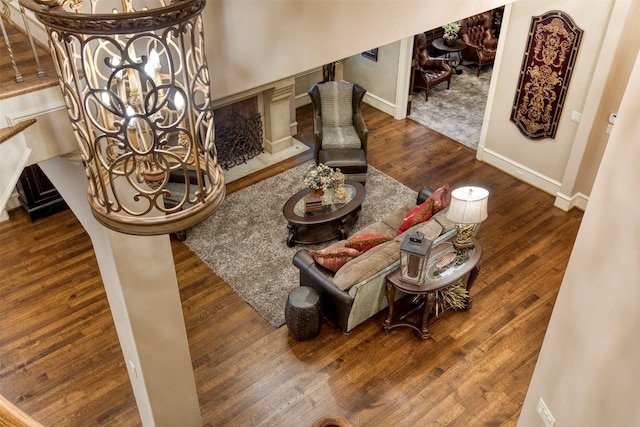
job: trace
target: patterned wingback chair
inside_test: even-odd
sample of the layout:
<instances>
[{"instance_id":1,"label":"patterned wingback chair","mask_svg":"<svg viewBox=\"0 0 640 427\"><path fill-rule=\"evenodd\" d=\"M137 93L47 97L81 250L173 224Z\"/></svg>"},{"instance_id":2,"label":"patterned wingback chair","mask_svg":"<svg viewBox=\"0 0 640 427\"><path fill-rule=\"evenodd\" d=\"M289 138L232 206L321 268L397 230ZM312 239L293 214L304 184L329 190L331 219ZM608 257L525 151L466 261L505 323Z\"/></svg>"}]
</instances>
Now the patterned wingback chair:
<instances>
[{"instance_id":1,"label":"patterned wingback chair","mask_svg":"<svg viewBox=\"0 0 640 427\"><path fill-rule=\"evenodd\" d=\"M368 130L362 116L361 106L366 90L357 84L343 81L331 81L313 85L308 92L313 104L314 114L314 156L316 163L322 163L332 168L339 168L344 175L346 180L365 182L367 171L367 152Z\"/></svg>"},{"instance_id":2,"label":"patterned wingback chair","mask_svg":"<svg viewBox=\"0 0 640 427\"><path fill-rule=\"evenodd\" d=\"M460 21L461 27L459 33L460 36L467 46L462 52L462 58L467 61L478 64L477 75L479 75L482 65L492 64L495 59L498 38L493 36L492 25L492 16L491 12L485 12L466 18Z\"/></svg>"},{"instance_id":3,"label":"patterned wingback chair","mask_svg":"<svg viewBox=\"0 0 640 427\"><path fill-rule=\"evenodd\" d=\"M414 37L414 83L412 87L425 89L425 101L428 100L429 89L442 82L447 81L447 88L449 90L452 73L452 69L449 63L449 59L441 58L434 58L429 56L426 37L424 33L420 33Z\"/></svg>"}]
</instances>

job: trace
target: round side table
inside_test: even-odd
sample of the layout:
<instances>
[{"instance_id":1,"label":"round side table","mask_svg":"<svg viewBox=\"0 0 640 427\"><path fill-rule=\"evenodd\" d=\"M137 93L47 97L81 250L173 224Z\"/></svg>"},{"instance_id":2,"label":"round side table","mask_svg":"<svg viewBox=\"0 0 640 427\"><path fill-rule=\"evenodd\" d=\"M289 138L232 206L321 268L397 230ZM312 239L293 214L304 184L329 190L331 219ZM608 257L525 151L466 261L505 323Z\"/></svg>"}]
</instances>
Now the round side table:
<instances>
[{"instance_id":1,"label":"round side table","mask_svg":"<svg viewBox=\"0 0 640 427\"><path fill-rule=\"evenodd\" d=\"M457 67L462 64L462 52L467 46L465 42L460 39L456 40L455 44L451 46L445 44L443 38L438 38L432 41L432 46L441 51L445 52L445 57L450 59L450 65L454 70L456 74L461 74L462 70ZM456 54L457 58L452 54Z\"/></svg>"}]
</instances>

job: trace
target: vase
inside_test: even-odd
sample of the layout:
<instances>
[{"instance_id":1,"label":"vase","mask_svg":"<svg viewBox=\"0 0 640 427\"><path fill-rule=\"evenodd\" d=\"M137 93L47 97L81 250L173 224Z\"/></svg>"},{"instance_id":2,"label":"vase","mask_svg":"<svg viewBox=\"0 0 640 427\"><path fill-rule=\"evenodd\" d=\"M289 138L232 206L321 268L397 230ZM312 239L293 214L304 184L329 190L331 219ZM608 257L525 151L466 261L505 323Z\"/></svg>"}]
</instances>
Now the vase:
<instances>
[{"instance_id":1,"label":"vase","mask_svg":"<svg viewBox=\"0 0 640 427\"><path fill-rule=\"evenodd\" d=\"M455 45L458 38L458 35L455 33L447 33L447 32L443 34L443 41L445 45L449 46L453 46Z\"/></svg>"},{"instance_id":2,"label":"vase","mask_svg":"<svg viewBox=\"0 0 640 427\"><path fill-rule=\"evenodd\" d=\"M322 188L318 189L309 188L309 192L311 196L321 197L324 195L324 191Z\"/></svg>"}]
</instances>

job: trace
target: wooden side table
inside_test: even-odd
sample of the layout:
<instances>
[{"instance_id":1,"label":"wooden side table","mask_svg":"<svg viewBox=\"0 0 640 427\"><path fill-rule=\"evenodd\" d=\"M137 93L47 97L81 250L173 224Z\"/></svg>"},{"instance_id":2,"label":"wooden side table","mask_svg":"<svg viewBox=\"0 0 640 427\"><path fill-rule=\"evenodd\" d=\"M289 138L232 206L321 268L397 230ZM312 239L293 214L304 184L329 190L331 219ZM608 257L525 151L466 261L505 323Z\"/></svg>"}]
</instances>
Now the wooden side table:
<instances>
[{"instance_id":1,"label":"wooden side table","mask_svg":"<svg viewBox=\"0 0 640 427\"><path fill-rule=\"evenodd\" d=\"M427 268L428 272L426 283L419 285L401 281L399 269L390 274L386 278L386 289L389 306L388 318L383 322L383 329L388 330L404 326L414 328L423 340L430 337L428 326L436 317L433 313L437 291L462 283L468 292L479 272L479 264L482 254L482 247L477 240L473 238L474 248L468 250L446 266L437 268L437 263L444 255L455 251L450 243L439 245L431 250ZM396 291L415 296L414 300L419 300L413 308L399 314L398 318L394 320L395 310L395 301ZM420 314L420 321L410 321L409 316L417 312ZM472 305L470 297L465 306L466 310ZM445 310L451 308L445 306Z\"/></svg>"},{"instance_id":2,"label":"wooden side table","mask_svg":"<svg viewBox=\"0 0 640 427\"><path fill-rule=\"evenodd\" d=\"M454 70L456 74L461 74L462 70L457 67L462 64L462 52L467 46L465 42L460 39L456 40L455 44L451 46L445 44L443 38L438 38L432 41L432 46L441 51L445 52L445 57L450 59L450 65ZM457 58L452 54L457 54Z\"/></svg>"}]
</instances>

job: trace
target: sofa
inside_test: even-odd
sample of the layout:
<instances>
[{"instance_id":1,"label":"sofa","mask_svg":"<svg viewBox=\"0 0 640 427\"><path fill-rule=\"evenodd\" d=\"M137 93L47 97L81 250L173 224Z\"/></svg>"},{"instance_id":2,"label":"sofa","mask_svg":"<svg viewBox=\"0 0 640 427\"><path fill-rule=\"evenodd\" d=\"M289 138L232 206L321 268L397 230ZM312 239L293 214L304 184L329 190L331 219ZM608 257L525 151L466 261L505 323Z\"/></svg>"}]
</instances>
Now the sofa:
<instances>
[{"instance_id":1,"label":"sofa","mask_svg":"<svg viewBox=\"0 0 640 427\"><path fill-rule=\"evenodd\" d=\"M455 236L455 224L446 218L448 202L428 219L411 226L398 235L400 226L407 228L407 217L431 202L435 193L441 194L443 188L448 193L450 188L446 185L434 190L426 186L418 193L416 204L409 204L396 210L379 222L367 226L353 236L330 245L324 250L336 250L347 247L350 241L354 241L361 237L376 235L386 235L385 241L357 255L335 271L325 267L318 262L317 251L299 249L293 257L293 263L299 270L300 286L308 286L314 288L321 295L324 316L346 334L350 333L355 327L388 306L386 295L386 276L399 267L399 248L406 235L415 231L423 233L425 238L432 240L434 246ZM396 299L402 298L402 294L397 292Z\"/></svg>"}]
</instances>

